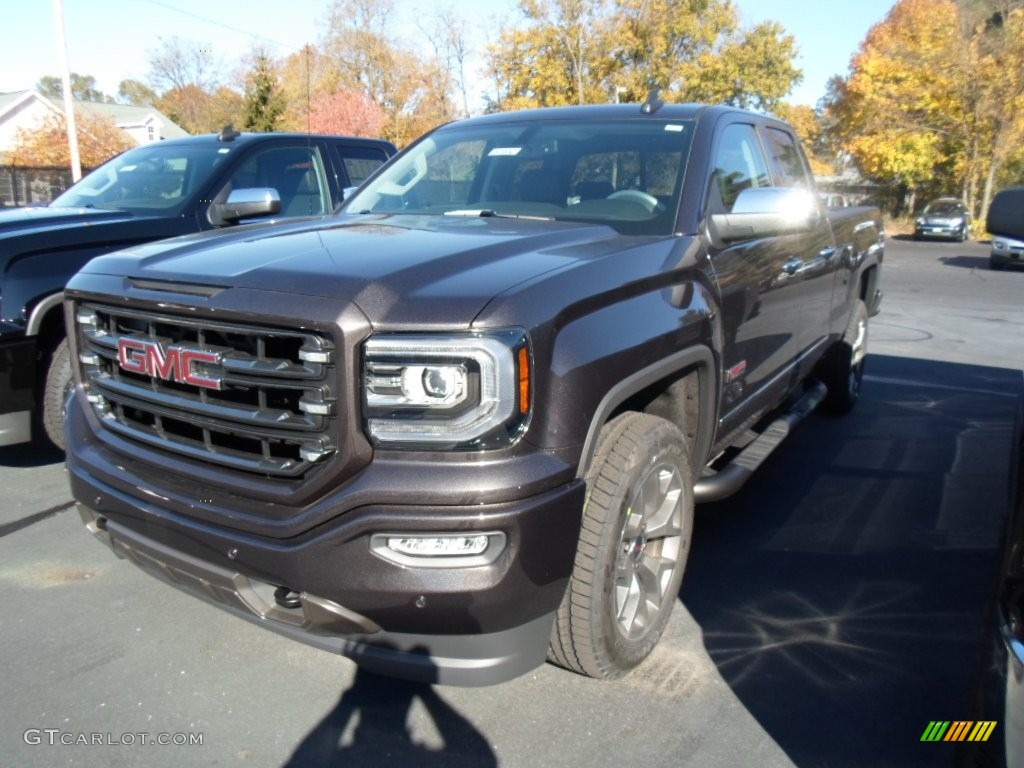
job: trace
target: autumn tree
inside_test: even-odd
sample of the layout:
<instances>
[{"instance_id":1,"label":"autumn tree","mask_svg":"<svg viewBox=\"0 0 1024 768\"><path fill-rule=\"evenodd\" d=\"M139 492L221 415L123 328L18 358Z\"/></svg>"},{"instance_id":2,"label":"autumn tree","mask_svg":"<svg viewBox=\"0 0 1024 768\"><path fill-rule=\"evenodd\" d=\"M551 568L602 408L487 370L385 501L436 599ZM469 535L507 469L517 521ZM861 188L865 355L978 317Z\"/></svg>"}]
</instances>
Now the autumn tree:
<instances>
[{"instance_id":1,"label":"autumn tree","mask_svg":"<svg viewBox=\"0 0 1024 768\"><path fill-rule=\"evenodd\" d=\"M999 173L1023 139L1019 105L1024 97L1024 11L1014 8L987 19L965 12L952 0L900 0L884 20L871 29L852 61L850 76L836 86L827 105L843 144L866 177L904 189L907 206L913 210L918 193L960 195L982 217Z\"/></svg>"},{"instance_id":2,"label":"autumn tree","mask_svg":"<svg viewBox=\"0 0 1024 768\"><path fill-rule=\"evenodd\" d=\"M71 163L66 123L63 115L51 114L44 121L42 125L34 129L19 129L15 137L14 147L8 155L11 164L34 167L67 166ZM94 168L118 154L134 146L130 138L109 119L88 112L84 109L75 109L75 121L82 167Z\"/></svg>"},{"instance_id":3,"label":"autumn tree","mask_svg":"<svg viewBox=\"0 0 1024 768\"><path fill-rule=\"evenodd\" d=\"M334 71L333 91L361 91L385 111L389 119L381 134L401 146L425 131L453 118L455 113L437 59L423 57L410 47L402 45L394 36L395 25L390 22L394 9L393 0L335 0L330 8L327 27L321 46Z\"/></svg>"},{"instance_id":4,"label":"autumn tree","mask_svg":"<svg viewBox=\"0 0 1024 768\"><path fill-rule=\"evenodd\" d=\"M838 170L834 151L828 140L826 125L823 113L807 105L795 105L783 102L776 106L774 114L791 125L799 137L808 157L812 172L818 176L826 176L835 175Z\"/></svg>"},{"instance_id":5,"label":"autumn tree","mask_svg":"<svg viewBox=\"0 0 1024 768\"><path fill-rule=\"evenodd\" d=\"M338 72L333 68L330 58L314 45L306 45L301 49L285 57L278 71L280 91L284 107L280 122L282 130L297 131L304 131L308 130L311 105L314 100L325 94L337 92L339 80Z\"/></svg>"},{"instance_id":6,"label":"autumn tree","mask_svg":"<svg viewBox=\"0 0 1024 768\"><path fill-rule=\"evenodd\" d=\"M284 109L284 104L277 82L276 72L272 61L266 51L258 50L253 53L253 66L246 76L244 103L243 127L247 130L262 132L275 131Z\"/></svg>"},{"instance_id":7,"label":"autumn tree","mask_svg":"<svg viewBox=\"0 0 1024 768\"><path fill-rule=\"evenodd\" d=\"M381 135L388 119L382 108L361 91L341 91L333 93L324 93L311 103L308 128L312 133L340 134L356 136L375 137Z\"/></svg>"},{"instance_id":8,"label":"autumn tree","mask_svg":"<svg viewBox=\"0 0 1024 768\"><path fill-rule=\"evenodd\" d=\"M159 95L153 105L190 134L218 131L228 122L240 124L243 116L244 101L241 94L221 82L222 63L214 48L209 44L174 37L160 39L160 46L149 54L149 87Z\"/></svg>"},{"instance_id":9,"label":"autumn tree","mask_svg":"<svg viewBox=\"0 0 1024 768\"><path fill-rule=\"evenodd\" d=\"M505 31L488 50L490 70L497 86L492 108L502 109L617 100L640 101L657 88L667 100L723 103L771 110L803 75L792 63L796 53L795 40L773 21L742 30L734 6L727 0L520 0L521 24Z\"/></svg>"}]
</instances>

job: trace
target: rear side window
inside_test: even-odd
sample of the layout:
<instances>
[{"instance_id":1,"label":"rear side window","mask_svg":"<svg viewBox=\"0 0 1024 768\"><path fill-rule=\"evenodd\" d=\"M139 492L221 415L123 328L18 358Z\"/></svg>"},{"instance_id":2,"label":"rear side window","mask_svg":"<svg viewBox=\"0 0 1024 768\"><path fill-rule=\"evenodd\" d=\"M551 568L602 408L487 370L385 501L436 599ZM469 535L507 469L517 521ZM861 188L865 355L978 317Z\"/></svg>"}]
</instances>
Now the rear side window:
<instances>
[{"instance_id":1,"label":"rear side window","mask_svg":"<svg viewBox=\"0 0 1024 768\"><path fill-rule=\"evenodd\" d=\"M777 186L810 188L807 172L798 146L793 136L785 131L770 127L765 130L765 137L767 145L772 173Z\"/></svg>"},{"instance_id":2,"label":"rear side window","mask_svg":"<svg viewBox=\"0 0 1024 768\"><path fill-rule=\"evenodd\" d=\"M388 157L383 150L371 147L358 147L342 145L335 145L335 150L348 177L350 186L359 186L382 165L387 161Z\"/></svg>"},{"instance_id":3,"label":"rear side window","mask_svg":"<svg viewBox=\"0 0 1024 768\"><path fill-rule=\"evenodd\" d=\"M738 196L745 189L772 186L763 152L753 125L736 123L726 127L721 134L715 153L710 189L710 206L713 213L731 212Z\"/></svg>"}]
</instances>

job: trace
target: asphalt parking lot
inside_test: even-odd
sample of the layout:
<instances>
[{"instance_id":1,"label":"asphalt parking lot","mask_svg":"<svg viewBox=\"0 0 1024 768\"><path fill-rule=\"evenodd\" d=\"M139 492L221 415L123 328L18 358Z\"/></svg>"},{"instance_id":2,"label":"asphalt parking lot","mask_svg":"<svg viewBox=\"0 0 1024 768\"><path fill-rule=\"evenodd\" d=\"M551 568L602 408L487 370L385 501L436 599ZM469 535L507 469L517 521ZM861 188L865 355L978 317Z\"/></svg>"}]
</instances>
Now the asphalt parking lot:
<instances>
[{"instance_id":1,"label":"asphalt parking lot","mask_svg":"<svg viewBox=\"0 0 1024 768\"><path fill-rule=\"evenodd\" d=\"M989 272L985 244L891 242L886 246L884 311L873 320L864 398L846 418L809 417L737 497L700 509L691 562L667 635L652 658L625 680L610 683L587 680L548 665L505 685L476 689L413 685L361 673L348 661L287 641L168 588L117 559L85 533L70 503L61 457L33 448L0 448L0 624L4 693L0 706L0 766L308 766L766 766L953 766L953 746L919 741L929 721L967 719L988 626L985 615L1005 513L1013 414L1021 394L1024 359L1024 271Z\"/></svg>"}]
</instances>

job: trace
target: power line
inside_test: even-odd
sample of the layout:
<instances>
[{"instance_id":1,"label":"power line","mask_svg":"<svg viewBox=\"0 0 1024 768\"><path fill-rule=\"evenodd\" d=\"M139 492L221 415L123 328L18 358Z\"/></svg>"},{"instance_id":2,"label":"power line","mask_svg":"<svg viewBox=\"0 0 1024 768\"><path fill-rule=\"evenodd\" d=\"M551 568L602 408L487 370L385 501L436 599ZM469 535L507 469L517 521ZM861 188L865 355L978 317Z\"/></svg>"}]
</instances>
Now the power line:
<instances>
[{"instance_id":1,"label":"power line","mask_svg":"<svg viewBox=\"0 0 1024 768\"><path fill-rule=\"evenodd\" d=\"M274 45L279 46L289 51L294 51L299 50L290 45L277 40L243 30L225 23L196 14L173 6L158 0L146 0L151 4L184 16L190 17L237 33L251 38L255 40L261 40Z\"/></svg>"}]
</instances>

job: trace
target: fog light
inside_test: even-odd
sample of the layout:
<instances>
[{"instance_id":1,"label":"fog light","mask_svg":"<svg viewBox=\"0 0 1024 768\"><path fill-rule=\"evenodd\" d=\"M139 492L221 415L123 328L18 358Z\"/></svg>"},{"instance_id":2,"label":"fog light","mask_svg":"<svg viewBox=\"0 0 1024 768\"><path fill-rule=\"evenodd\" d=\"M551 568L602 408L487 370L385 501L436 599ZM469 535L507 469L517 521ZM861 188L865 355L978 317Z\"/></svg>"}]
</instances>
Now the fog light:
<instances>
[{"instance_id":1,"label":"fog light","mask_svg":"<svg viewBox=\"0 0 1024 768\"><path fill-rule=\"evenodd\" d=\"M466 536L405 537L387 538L387 547L397 553L418 557L470 556L482 554L486 550L488 543L488 537L483 535Z\"/></svg>"},{"instance_id":2,"label":"fog light","mask_svg":"<svg viewBox=\"0 0 1024 768\"><path fill-rule=\"evenodd\" d=\"M468 567L488 564L494 561L505 548L506 536L503 532L414 535L396 534L376 534L371 537L371 551L385 559L404 566L419 567Z\"/></svg>"}]
</instances>

